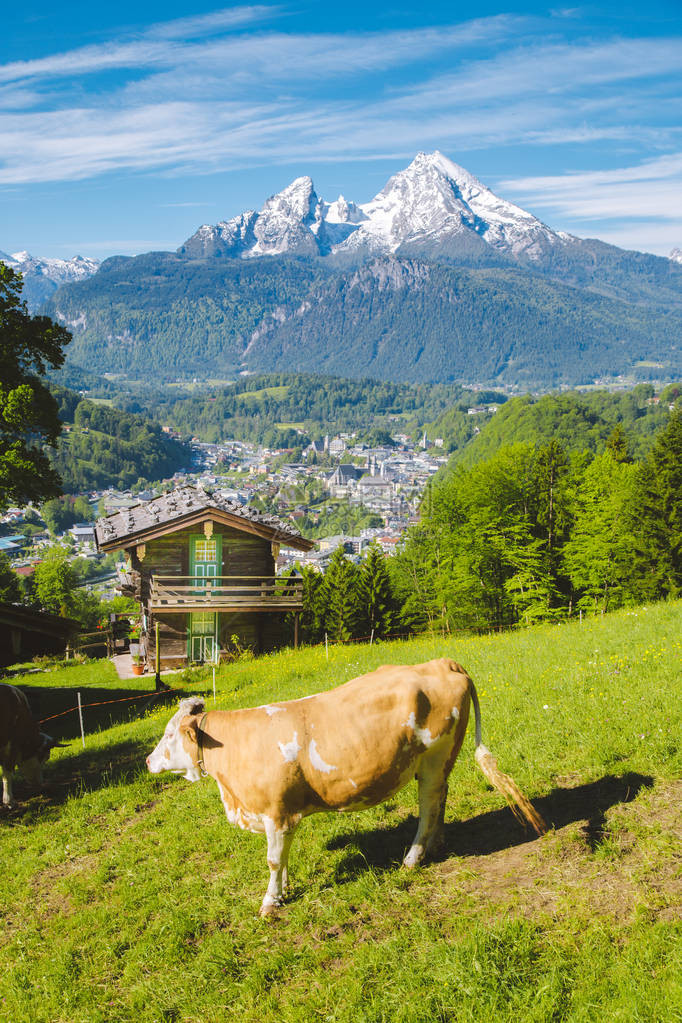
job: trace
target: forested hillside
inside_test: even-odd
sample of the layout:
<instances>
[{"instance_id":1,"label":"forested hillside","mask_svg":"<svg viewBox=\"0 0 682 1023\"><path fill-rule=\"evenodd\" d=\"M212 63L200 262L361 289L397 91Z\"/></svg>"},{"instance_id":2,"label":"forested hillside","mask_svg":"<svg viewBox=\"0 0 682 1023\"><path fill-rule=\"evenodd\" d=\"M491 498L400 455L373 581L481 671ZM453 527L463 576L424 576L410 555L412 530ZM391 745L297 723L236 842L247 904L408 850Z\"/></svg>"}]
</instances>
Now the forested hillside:
<instances>
[{"instance_id":1,"label":"forested hillside","mask_svg":"<svg viewBox=\"0 0 682 1023\"><path fill-rule=\"evenodd\" d=\"M552 387L564 384L585 384L619 372L633 372L642 361L657 361L659 375L682 371L682 354L677 343L682 334L682 315L679 310L666 312L628 303L553 282L524 269L465 269L394 259L380 259L344 277L335 277L317 287L313 300L263 325L245 353L245 362L251 369L305 369L311 365L321 372L370 376L393 380L478 382L489 386Z\"/></svg>"},{"instance_id":2,"label":"forested hillside","mask_svg":"<svg viewBox=\"0 0 682 1023\"><path fill-rule=\"evenodd\" d=\"M682 311L674 304L637 303L552 280L527 268L451 266L385 256L353 270L331 266L319 260L284 257L243 260L222 258L186 259L167 253L150 253L141 257L108 259L93 278L61 287L45 310L74 332L67 358L79 365L140 380L228 376L241 370L318 372L392 380L428 382L456 381L494 386L513 383L531 388L581 384L622 373L670 379L682 372Z\"/></svg>"},{"instance_id":3,"label":"forested hillside","mask_svg":"<svg viewBox=\"0 0 682 1023\"><path fill-rule=\"evenodd\" d=\"M489 458L503 446L516 443L541 444L556 441L568 452L588 452L592 455L603 451L614 429L618 426L625 432L629 455L634 458L643 458L652 445L655 434L666 425L670 411L669 406L676 401L682 392L682 384L671 384L655 399L652 385L641 384L626 392L612 392L601 390L546 395L538 398L528 395L511 398L466 446L455 452L448 469L460 464L469 466Z\"/></svg>"},{"instance_id":4,"label":"forested hillside","mask_svg":"<svg viewBox=\"0 0 682 1023\"><path fill-rule=\"evenodd\" d=\"M50 452L51 459L62 479L65 493L74 493L111 486L127 488L141 479L156 480L164 478L190 463L189 447L165 435L159 426L143 416L126 413L116 408L83 399L77 394L61 387L53 386L52 390L59 403L60 415L65 427L56 450Z\"/></svg>"},{"instance_id":5,"label":"forested hillside","mask_svg":"<svg viewBox=\"0 0 682 1023\"><path fill-rule=\"evenodd\" d=\"M368 380L351 380L337 377L282 373L258 375L243 378L227 387L211 389L174 398L172 389L166 389L163 397L156 397L150 413L184 433L198 436L209 442L232 438L276 446L301 444L300 430L306 438L318 439L344 430L368 434L372 430L413 433L448 411L453 422L470 419L465 413L468 406L482 400L504 402L504 396L491 392L470 392L456 385L410 385Z\"/></svg>"},{"instance_id":6,"label":"forested hillside","mask_svg":"<svg viewBox=\"0 0 682 1023\"><path fill-rule=\"evenodd\" d=\"M337 639L426 630L452 631L501 629L612 609L682 595L682 385L673 385L659 405L649 405L643 388L625 395L592 394L593 404L612 416L610 425L592 411L592 420L574 395L508 403L530 416L522 439L501 445L484 457L453 459L448 472L437 476L423 497L419 523L409 528L395 556L384 560L376 547L358 568L338 549L325 576L305 567L302 634L308 641L318 641L326 634ZM538 426L548 426L550 409L561 427L544 439ZM568 437L572 443L564 445L558 436ZM636 449L647 453L634 459Z\"/></svg>"},{"instance_id":7,"label":"forested hillside","mask_svg":"<svg viewBox=\"0 0 682 1023\"><path fill-rule=\"evenodd\" d=\"M556 438L543 443L517 442L501 446L488 458L455 466L449 474L434 482L423 500L419 525L410 530L401 553L393 560L394 596L404 626L440 628L500 628L569 616L580 610L596 612L681 594L682 586L682 412L679 407L658 431L644 460L634 462L631 453L637 438L617 424L598 454L588 448L567 450Z\"/></svg>"},{"instance_id":8,"label":"forested hillside","mask_svg":"<svg viewBox=\"0 0 682 1023\"><path fill-rule=\"evenodd\" d=\"M289 305L295 307L308 296L314 283L327 273L322 267L291 259L279 261L184 260L171 253L151 253L133 258L115 257L105 261L96 276L60 290L46 308L48 313L67 325L74 335L67 355L74 363L104 372L119 372L133 378L152 379L234 372L241 366L245 350L256 328L273 309Z\"/></svg>"}]
</instances>

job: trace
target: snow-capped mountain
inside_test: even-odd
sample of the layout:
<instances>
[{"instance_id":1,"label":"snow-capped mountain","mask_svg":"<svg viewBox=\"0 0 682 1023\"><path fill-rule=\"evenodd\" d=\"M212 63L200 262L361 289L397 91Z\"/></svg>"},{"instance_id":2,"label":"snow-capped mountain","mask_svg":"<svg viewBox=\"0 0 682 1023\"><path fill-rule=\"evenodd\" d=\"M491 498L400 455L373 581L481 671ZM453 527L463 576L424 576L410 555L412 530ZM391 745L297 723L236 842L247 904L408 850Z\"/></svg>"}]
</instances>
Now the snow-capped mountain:
<instances>
[{"instance_id":1,"label":"snow-capped mountain","mask_svg":"<svg viewBox=\"0 0 682 1023\"><path fill-rule=\"evenodd\" d=\"M455 257L459 253L468 256L494 253L528 262L540 259L555 246L561 247L571 236L557 234L529 213L497 196L467 171L437 151L431 154L419 153L410 165L390 179L383 190L368 202L357 204L342 197L329 204L317 195L310 177L299 177L284 190L266 201L259 214L251 211L213 226L204 225L178 250L181 255L200 257L220 255L245 258L266 255L313 255L363 258L381 254L414 255Z\"/></svg>"},{"instance_id":2,"label":"snow-capped mountain","mask_svg":"<svg viewBox=\"0 0 682 1023\"><path fill-rule=\"evenodd\" d=\"M678 248L674 248L671 252L669 256L670 260L677 263L682 264L682 249Z\"/></svg>"},{"instance_id":3,"label":"snow-capped mountain","mask_svg":"<svg viewBox=\"0 0 682 1023\"><path fill-rule=\"evenodd\" d=\"M98 260L76 256L71 259L48 258L44 259L33 257L26 250L9 255L0 252L0 259L16 271L22 274L24 282L22 296L31 311L35 311L50 297L55 290L63 284L85 279L97 272L99 265Z\"/></svg>"}]
</instances>

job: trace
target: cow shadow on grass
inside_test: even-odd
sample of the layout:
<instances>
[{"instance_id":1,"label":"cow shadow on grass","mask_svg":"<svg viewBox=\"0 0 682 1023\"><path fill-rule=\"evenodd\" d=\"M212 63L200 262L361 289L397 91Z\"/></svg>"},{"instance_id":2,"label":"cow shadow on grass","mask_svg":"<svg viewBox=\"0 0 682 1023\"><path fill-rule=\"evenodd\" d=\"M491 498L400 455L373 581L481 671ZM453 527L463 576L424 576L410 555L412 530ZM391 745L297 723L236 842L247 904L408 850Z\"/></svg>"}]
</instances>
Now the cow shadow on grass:
<instances>
[{"instance_id":1,"label":"cow shadow on grass","mask_svg":"<svg viewBox=\"0 0 682 1023\"><path fill-rule=\"evenodd\" d=\"M11 809L0 806L0 825L27 824L48 816L71 797L129 780L146 771L145 758L152 751L150 743L131 738L99 748L87 738L96 731L138 719L150 708L167 707L169 715L175 711L179 699L197 694L178 689L167 692L140 694L139 690L130 690L130 696L142 697L133 702L108 705L101 708L104 716L96 723L88 715L84 750L81 745L80 729L77 713L75 729L73 723L59 731L54 728L55 736L69 745L72 755L48 761L44 769L44 786L39 790L28 784L20 773L16 774L13 785L15 804ZM90 688L82 692L88 704L95 704L100 696L105 700L125 700L126 689L99 689ZM66 700L66 707L70 706L74 695L70 693ZM49 698L41 704L54 707ZM49 728L49 722L43 726Z\"/></svg>"},{"instance_id":2,"label":"cow shadow on grass","mask_svg":"<svg viewBox=\"0 0 682 1023\"><path fill-rule=\"evenodd\" d=\"M611 807L632 801L642 789L650 788L655 782L651 776L630 772L619 776L607 775L596 781L571 788L556 788L546 796L534 799L533 804L551 828L559 829L569 824L585 820L583 835L592 852L601 844L606 821L606 813ZM445 822L442 847L429 858L431 862L441 862L452 857L468 857L485 856L535 840L535 833L518 822L508 807L499 810L483 813L464 821L452 820ZM336 835L327 845L332 850L348 848L348 854L336 867L336 880L340 883L351 881L366 870L389 870L401 862L414 837L417 825L417 817L411 817L392 827Z\"/></svg>"},{"instance_id":3,"label":"cow shadow on grass","mask_svg":"<svg viewBox=\"0 0 682 1023\"><path fill-rule=\"evenodd\" d=\"M40 727L60 743L70 743L80 740L80 719L78 709L78 691L81 696L84 727L86 735L137 719L150 709L163 704L170 706L179 699L192 694L180 689L173 689L171 693L155 691L153 677L147 680L150 689L132 688L123 684L119 686L33 686L23 679L17 687L26 695L32 714L37 721L41 722Z\"/></svg>"}]
</instances>

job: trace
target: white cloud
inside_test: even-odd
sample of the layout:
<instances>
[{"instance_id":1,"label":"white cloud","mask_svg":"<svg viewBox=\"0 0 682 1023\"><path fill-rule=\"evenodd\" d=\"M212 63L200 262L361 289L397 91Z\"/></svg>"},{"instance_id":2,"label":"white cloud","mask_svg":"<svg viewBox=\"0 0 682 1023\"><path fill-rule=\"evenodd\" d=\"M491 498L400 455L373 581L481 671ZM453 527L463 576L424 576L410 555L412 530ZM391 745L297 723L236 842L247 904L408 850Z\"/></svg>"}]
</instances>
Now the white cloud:
<instances>
[{"instance_id":1,"label":"white cloud","mask_svg":"<svg viewBox=\"0 0 682 1023\"><path fill-rule=\"evenodd\" d=\"M272 80L307 80L315 75L351 77L357 71L376 72L405 63L412 63L440 52L504 38L517 20L506 16L496 16L453 26L398 31L336 34L322 33L297 34L280 32L232 34L196 42L185 42L170 31L151 29L135 39L83 47L65 53L28 61L17 61L0 66L0 82L90 74L113 69L138 69L144 73L158 67L168 67L181 74L194 70L209 75L219 72L222 83L258 75L262 87Z\"/></svg>"},{"instance_id":2,"label":"white cloud","mask_svg":"<svg viewBox=\"0 0 682 1023\"><path fill-rule=\"evenodd\" d=\"M169 38L195 38L202 35L208 35L276 17L282 12L279 6L255 5L221 9L207 14L176 19L152 26L148 31L147 35Z\"/></svg>"},{"instance_id":3,"label":"white cloud","mask_svg":"<svg viewBox=\"0 0 682 1023\"><path fill-rule=\"evenodd\" d=\"M532 208L573 223L585 233L594 227L594 233L604 240L623 247L638 248L666 255L671 248L682 244L682 153L672 153L635 165L596 171L576 172L552 176L528 177L500 181L499 190Z\"/></svg>"},{"instance_id":4,"label":"white cloud","mask_svg":"<svg viewBox=\"0 0 682 1023\"><path fill-rule=\"evenodd\" d=\"M599 220L653 217L682 223L682 152L657 158L639 165L599 171L579 172L555 176L531 177L500 181L500 188L508 194L514 194L523 201L556 211L577 220Z\"/></svg>"}]
</instances>

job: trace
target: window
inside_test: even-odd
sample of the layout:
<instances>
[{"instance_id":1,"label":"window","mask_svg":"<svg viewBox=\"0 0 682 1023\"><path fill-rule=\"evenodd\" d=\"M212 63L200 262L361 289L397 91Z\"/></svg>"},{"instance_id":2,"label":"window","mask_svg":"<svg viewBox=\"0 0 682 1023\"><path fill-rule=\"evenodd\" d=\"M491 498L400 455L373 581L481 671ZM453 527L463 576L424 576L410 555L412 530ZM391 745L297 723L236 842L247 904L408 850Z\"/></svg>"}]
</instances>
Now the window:
<instances>
[{"instance_id":1,"label":"window","mask_svg":"<svg viewBox=\"0 0 682 1023\"><path fill-rule=\"evenodd\" d=\"M196 538L195 543L195 562L211 562L215 563L217 560L217 541L215 537L210 539L202 538Z\"/></svg>"},{"instance_id":2,"label":"window","mask_svg":"<svg viewBox=\"0 0 682 1023\"><path fill-rule=\"evenodd\" d=\"M211 612L192 612L191 617L191 633L194 635L215 635L215 613Z\"/></svg>"}]
</instances>

